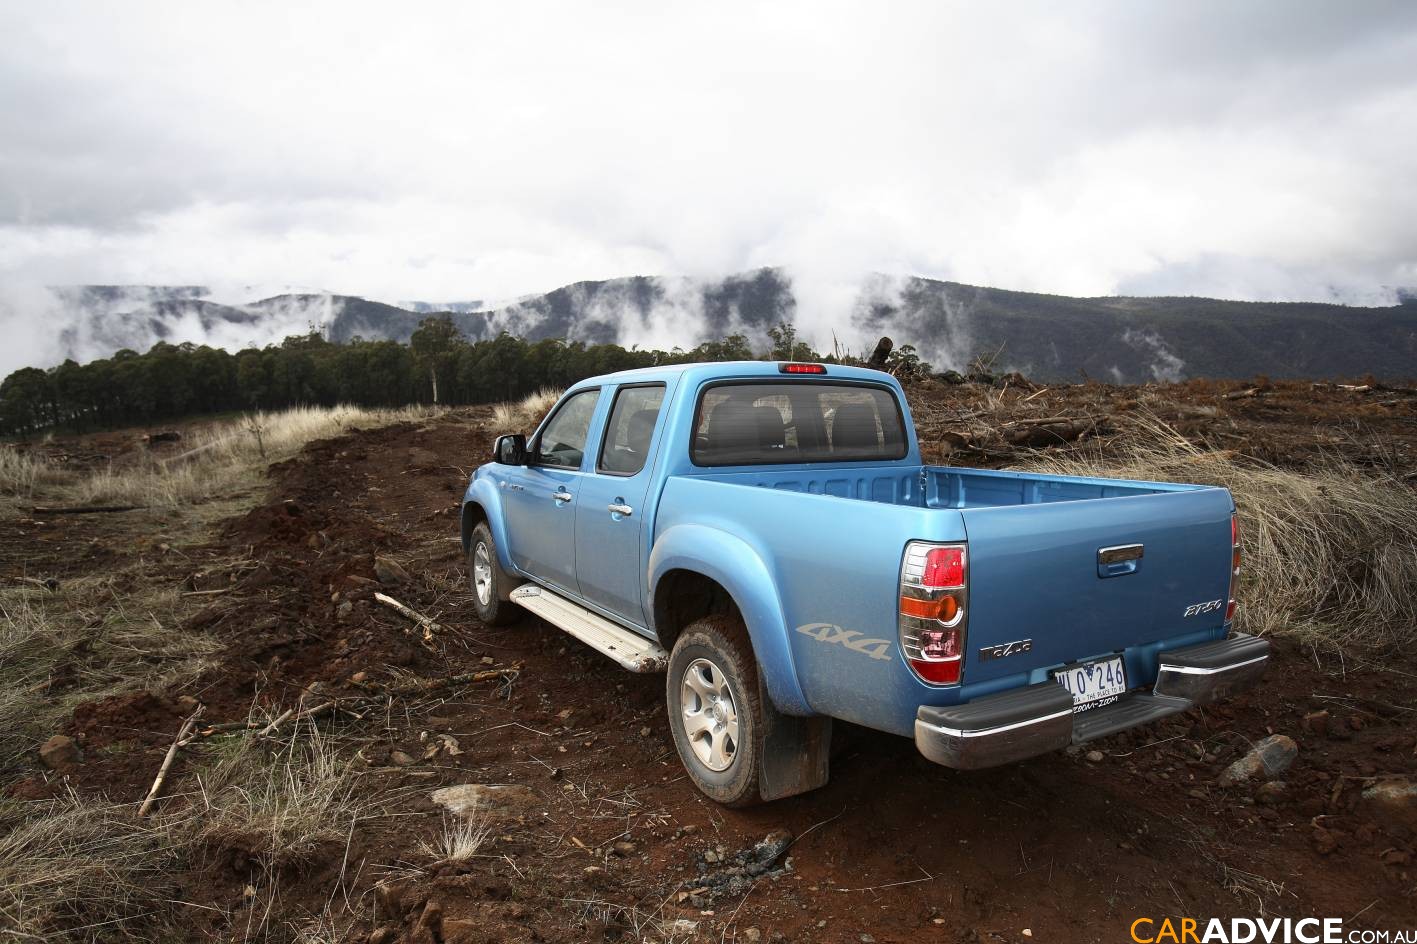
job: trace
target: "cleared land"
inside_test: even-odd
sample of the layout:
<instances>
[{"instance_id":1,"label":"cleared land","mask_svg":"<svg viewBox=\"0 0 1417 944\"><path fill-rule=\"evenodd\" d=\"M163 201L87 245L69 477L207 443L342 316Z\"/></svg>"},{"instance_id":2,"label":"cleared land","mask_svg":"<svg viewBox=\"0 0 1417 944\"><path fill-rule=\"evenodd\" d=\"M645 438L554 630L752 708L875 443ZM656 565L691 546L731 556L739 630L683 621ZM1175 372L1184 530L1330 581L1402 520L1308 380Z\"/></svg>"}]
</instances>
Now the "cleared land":
<instances>
[{"instance_id":1,"label":"cleared land","mask_svg":"<svg viewBox=\"0 0 1417 944\"><path fill-rule=\"evenodd\" d=\"M488 454L493 436L527 419L489 408L410 416L325 416L280 439L270 418L259 445L249 423L185 431L183 441L143 447L131 433L56 442L0 460L5 519L0 524L0 692L0 932L54 939L110 938L327 941L692 940L1115 941L1138 915L1356 915L1349 927L1404 928L1417 923L1417 805L1383 804L1373 787L1417 782L1417 661L1411 654L1417 569L1417 397L1405 391L1259 384L1039 388L1015 378L1007 387L918 385L911 394L928 460L960 464L1015 465L1223 482L1241 503L1246 553L1245 625L1274 635L1279 663L1258 693L1066 754L975 775L952 773L921 760L907 741L842 727L827 789L755 810L725 811L703 800L684 779L663 718L663 678L633 676L536 620L502 630L478 625L467 606L455 508L468 472ZM1300 751L1281 788L1219 787L1220 771L1271 732L1294 737ZM192 740L177 752L150 813L137 815L177 733L194 714ZM81 504L144 505L137 511L69 515L33 509ZM380 591L431 620L421 625L374 599ZM458 816L432 798L447 787L474 811Z\"/></svg>"}]
</instances>

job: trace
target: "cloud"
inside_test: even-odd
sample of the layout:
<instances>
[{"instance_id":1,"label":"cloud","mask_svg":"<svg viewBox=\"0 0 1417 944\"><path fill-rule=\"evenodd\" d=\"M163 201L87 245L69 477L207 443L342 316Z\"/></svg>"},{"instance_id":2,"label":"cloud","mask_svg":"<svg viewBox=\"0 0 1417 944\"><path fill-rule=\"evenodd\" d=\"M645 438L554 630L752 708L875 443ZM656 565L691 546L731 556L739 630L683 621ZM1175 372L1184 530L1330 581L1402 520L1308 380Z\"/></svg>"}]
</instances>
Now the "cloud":
<instances>
[{"instance_id":1,"label":"cloud","mask_svg":"<svg viewBox=\"0 0 1417 944\"><path fill-rule=\"evenodd\" d=\"M219 300L249 301L245 287L295 284L378 299L511 299L571 282L636 274L702 278L778 264L790 271L804 333L820 343L848 323L862 284L873 273L928 276L1011 288L1090 295L1150 291L1260 299L1391 300L1417 271L1417 5L1270 1L1239 4L736 4L669 8L659 4L422 5L413 12L360 4L16 5L0 12L0 281L9 286L5 330L31 331L34 357L45 352L37 287L46 284L206 284ZM669 307L644 328L656 344L675 330Z\"/></svg>"}]
</instances>

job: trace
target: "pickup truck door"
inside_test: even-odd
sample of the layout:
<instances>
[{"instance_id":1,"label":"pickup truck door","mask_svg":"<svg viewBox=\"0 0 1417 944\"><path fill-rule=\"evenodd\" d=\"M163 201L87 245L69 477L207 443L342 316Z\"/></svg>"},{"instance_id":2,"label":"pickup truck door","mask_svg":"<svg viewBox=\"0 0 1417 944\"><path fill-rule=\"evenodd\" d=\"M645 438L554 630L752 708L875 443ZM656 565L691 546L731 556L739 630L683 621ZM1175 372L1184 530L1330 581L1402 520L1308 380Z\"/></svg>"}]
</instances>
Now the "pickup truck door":
<instances>
[{"instance_id":1,"label":"pickup truck door","mask_svg":"<svg viewBox=\"0 0 1417 944\"><path fill-rule=\"evenodd\" d=\"M504 511L508 528L508 551L515 565L526 574L573 593L577 592L574 532L577 497L583 478L584 453L600 393L597 388L577 392L561 402L528 448L529 466L512 470L502 481Z\"/></svg>"},{"instance_id":2,"label":"pickup truck door","mask_svg":"<svg viewBox=\"0 0 1417 944\"><path fill-rule=\"evenodd\" d=\"M577 576L582 597L620 619L638 626L647 625L641 596L643 581L641 542L645 524L644 506L653 472L655 447L666 390L665 384L626 385L617 389L591 473L584 476L580 488L575 529Z\"/></svg>"}]
</instances>

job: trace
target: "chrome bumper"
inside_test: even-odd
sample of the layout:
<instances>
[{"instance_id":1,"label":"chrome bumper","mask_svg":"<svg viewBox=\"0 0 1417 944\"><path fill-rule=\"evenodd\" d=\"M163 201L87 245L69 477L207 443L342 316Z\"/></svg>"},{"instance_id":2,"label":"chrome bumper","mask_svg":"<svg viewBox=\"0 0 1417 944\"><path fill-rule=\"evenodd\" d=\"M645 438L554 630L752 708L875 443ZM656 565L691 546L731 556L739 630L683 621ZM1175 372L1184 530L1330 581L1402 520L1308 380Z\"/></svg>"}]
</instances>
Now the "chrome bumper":
<instances>
[{"instance_id":1,"label":"chrome bumper","mask_svg":"<svg viewBox=\"0 0 1417 944\"><path fill-rule=\"evenodd\" d=\"M1269 642L1255 637L1237 634L1227 639L1160 653L1157 683L1151 692L1134 692L1114 704L1075 714L1072 709L1072 696L1059 684L1045 682L980 698L960 706L920 706L914 728L917 749L931 761L957 769L976 769L1001 765L1082 743L1178 713L1193 706L1229 696L1252 686L1263 673L1269 658Z\"/></svg>"}]
</instances>

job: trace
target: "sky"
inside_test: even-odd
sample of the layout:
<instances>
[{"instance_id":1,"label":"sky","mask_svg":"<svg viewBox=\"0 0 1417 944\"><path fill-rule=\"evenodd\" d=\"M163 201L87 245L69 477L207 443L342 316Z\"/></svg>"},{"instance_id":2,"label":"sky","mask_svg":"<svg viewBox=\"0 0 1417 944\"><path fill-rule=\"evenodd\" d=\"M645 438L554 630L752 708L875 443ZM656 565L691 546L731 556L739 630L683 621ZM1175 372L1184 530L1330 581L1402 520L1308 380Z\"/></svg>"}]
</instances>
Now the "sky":
<instances>
[{"instance_id":1,"label":"sky","mask_svg":"<svg viewBox=\"0 0 1417 944\"><path fill-rule=\"evenodd\" d=\"M504 300L579 280L638 274L712 277L770 264L792 276L802 318L835 318L867 274L923 275L1006 288L1074 294L1192 294L1248 299L1389 303L1417 278L1417 3L1341 2L807 3L70 3L0 6L0 319L8 333L33 330L41 287L68 284L204 284L236 302L291 286L388 300Z\"/></svg>"}]
</instances>

